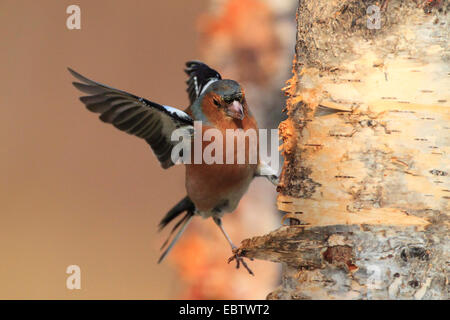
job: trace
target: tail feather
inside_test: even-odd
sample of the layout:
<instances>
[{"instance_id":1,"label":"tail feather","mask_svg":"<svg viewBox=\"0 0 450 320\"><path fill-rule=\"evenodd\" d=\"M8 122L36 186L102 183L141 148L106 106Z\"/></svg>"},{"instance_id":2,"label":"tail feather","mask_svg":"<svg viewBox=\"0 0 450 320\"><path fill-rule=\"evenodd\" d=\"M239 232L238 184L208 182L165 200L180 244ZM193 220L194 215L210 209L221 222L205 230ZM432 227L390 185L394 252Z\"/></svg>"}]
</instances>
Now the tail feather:
<instances>
[{"instance_id":1,"label":"tail feather","mask_svg":"<svg viewBox=\"0 0 450 320\"><path fill-rule=\"evenodd\" d=\"M162 244L161 251L166 247L174 232L179 229L178 233L175 236L169 245L162 254L158 261L158 263L162 262L163 260L171 250L178 240L190 222L193 216L195 211L195 207L193 203L190 198L186 196L171 209L164 217L161 221L159 225L160 230L167 226L170 222L183 213L186 212L186 214L175 224L170 233L166 241Z\"/></svg>"},{"instance_id":2,"label":"tail feather","mask_svg":"<svg viewBox=\"0 0 450 320\"><path fill-rule=\"evenodd\" d=\"M171 242L170 244L165 250L160 257L158 261L158 263L162 262L164 259L168 254L179 239L192 219L194 215L192 211L188 211L181 221L183 221L180 228L178 232ZM166 243L167 243L169 239L167 239ZM174 227L173 231L176 229Z\"/></svg>"},{"instance_id":3,"label":"tail feather","mask_svg":"<svg viewBox=\"0 0 450 320\"><path fill-rule=\"evenodd\" d=\"M165 248L168 243L170 239L173 234L179 227L189 216L187 213L186 215L177 222L174 226L170 232L169 236L168 237L163 244L160 249L161 250Z\"/></svg>"},{"instance_id":4,"label":"tail feather","mask_svg":"<svg viewBox=\"0 0 450 320\"><path fill-rule=\"evenodd\" d=\"M193 203L190 198L187 196L184 198L175 205L164 217L159 224L159 228L160 230L164 228L166 226L174 219L181 214L186 211L190 211L194 212L195 211L195 207Z\"/></svg>"}]
</instances>

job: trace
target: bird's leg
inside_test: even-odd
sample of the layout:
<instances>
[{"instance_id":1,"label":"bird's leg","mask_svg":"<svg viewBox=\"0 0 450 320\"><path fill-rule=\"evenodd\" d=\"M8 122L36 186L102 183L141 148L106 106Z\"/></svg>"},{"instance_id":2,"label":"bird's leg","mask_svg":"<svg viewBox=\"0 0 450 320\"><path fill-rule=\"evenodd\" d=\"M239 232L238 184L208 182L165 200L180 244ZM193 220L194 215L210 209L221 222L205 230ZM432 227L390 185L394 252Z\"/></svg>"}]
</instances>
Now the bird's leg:
<instances>
[{"instance_id":1,"label":"bird's leg","mask_svg":"<svg viewBox=\"0 0 450 320\"><path fill-rule=\"evenodd\" d=\"M241 263L251 275L255 275L245 262L243 257L239 255L238 250L238 249L233 243L223 227L222 223L221 218L215 217L213 219L216 224L217 224L227 240L230 245L232 249L233 255L228 259L228 263L229 263L234 260L236 260L236 268L240 268L239 267Z\"/></svg>"}]
</instances>

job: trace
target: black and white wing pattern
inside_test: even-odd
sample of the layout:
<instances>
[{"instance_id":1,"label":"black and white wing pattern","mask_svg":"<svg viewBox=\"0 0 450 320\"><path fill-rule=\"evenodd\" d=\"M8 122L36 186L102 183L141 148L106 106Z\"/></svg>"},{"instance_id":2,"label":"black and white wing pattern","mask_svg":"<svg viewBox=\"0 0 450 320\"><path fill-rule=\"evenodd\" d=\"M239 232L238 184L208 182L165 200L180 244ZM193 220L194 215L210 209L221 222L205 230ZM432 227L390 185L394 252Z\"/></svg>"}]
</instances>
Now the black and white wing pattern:
<instances>
[{"instance_id":1,"label":"black and white wing pattern","mask_svg":"<svg viewBox=\"0 0 450 320\"><path fill-rule=\"evenodd\" d=\"M185 71L189 77L189 78L186 82L188 86L187 90L191 106L194 102L203 92L211 83L222 79L220 74L205 64L199 61L186 61L186 67Z\"/></svg>"},{"instance_id":2,"label":"black and white wing pattern","mask_svg":"<svg viewBox=\"0 0 450 320\"><path fill-rule=\"evenodd\" d=\"M80 99L86 106L88 110L96 113L100 113L100 118L103 122L110 123L120 130L144 139L151 147L164 169L171 167L174 163L171 158L171 154L173 147L176 142L171 142L171 135L174 130L179 128L183 128L191 132L193 131L193 121L189 115L178 109L158 104L131 94L96 82L86 78L78 73L69 68L70 73L81 82L73 82L74 87L89 95L80 97Z\"/></svg>"}]
</instances>

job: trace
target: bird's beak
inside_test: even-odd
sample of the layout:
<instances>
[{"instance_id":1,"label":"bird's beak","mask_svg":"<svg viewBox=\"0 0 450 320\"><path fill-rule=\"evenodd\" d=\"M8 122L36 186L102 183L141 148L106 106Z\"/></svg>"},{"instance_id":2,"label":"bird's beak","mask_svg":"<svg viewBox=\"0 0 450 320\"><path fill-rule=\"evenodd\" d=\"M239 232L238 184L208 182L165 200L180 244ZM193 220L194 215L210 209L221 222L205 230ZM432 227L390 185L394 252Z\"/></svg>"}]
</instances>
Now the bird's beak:
<instances>
[{"instance_id":1,"label":"bird's beak","mask_svg":"<svg viewBox=\"0 0 450 320\"><path fill-rule=\"evenodd\" d=\"M243 120L244 118L244 113L242 104L238 101L235 100L227 105L226 113L231 117L236 119Z\"/></svg>"}]
</instances>

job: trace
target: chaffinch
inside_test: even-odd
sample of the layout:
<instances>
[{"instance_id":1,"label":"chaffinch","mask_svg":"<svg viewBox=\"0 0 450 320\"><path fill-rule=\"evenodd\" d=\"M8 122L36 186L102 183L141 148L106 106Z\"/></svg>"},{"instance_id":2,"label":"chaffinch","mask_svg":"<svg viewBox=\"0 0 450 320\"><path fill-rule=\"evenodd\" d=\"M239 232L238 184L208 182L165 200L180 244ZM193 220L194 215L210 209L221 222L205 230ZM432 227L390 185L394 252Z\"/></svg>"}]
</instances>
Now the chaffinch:
<instances>
[{"instance_id":1,"label":"chaffinch","mask_svg":"<svg viewBox=\"0 0 450 320\"><path fill-rule=\"evenodd\" d=\"M177 129L184 129L188 132L194 132L194 121L202 121L202 134L209 129L215 129L222 133L225 141L227 129L258 130L257 124L248 107L244 92L239 84L232 80L223 80L220 74L200 61L188 61L185 71L189 77L187 81L190 105L185 111L159 104L120 90L90 80L69 68L70 73L81 82L72 82L75 87L88 95L79 98L91 112L100 113L100 119L127 133L132 134L143 139L148 143L165 170L177 162L171 154L176 142L171 140L172 132ZM162 261L174 246L194 216L212 217L231 246L234 255L227 261L236 260L236 267L239 268L240 263L253 275L251 270L240 256L222 224L221 216L235 210L241 198L247 190L251 181L257 176L266 176L273 184L278 184L278 176L269 166L258 159L257 163L250 163L247 158L243 164L233 163L227 165L224 151L222 164L217 163L209 164L202 162L197 164L192 161L185 163L186 170L185 183L187 195L180 201L164 216L159 225L160 230L180 215L180 220L175 224L168 238L161 249L165 249L158 262ZM209 145L203 141L201 144L202 150ZM172 234L179 230L168 246ZM247 156L249 145L245 143ZM195 144L194 138L190 143ZM234 155L236 160L236 150Z\"/></svg>"}]
</instances>

